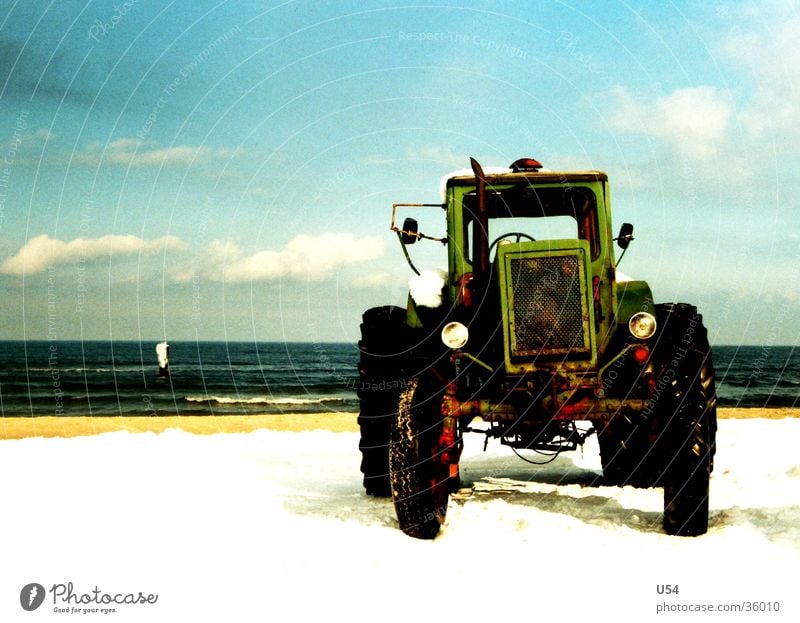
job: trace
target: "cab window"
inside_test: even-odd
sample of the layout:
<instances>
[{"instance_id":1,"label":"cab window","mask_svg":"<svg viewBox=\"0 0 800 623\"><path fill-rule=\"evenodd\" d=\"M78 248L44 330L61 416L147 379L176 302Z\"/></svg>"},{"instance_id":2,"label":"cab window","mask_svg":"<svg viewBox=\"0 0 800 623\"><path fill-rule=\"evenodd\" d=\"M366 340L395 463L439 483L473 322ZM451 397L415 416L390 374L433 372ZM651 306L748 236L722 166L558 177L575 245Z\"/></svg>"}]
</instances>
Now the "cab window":
<instances>
[{"instance_id":1,"label":"cab window","mask_svg":"<svg viewBox=\"0 0 800 623\"><path fill-rule=\"evenodd\" d=\"M490 245L501 236L515 241L581 238L589 242L592 260L600 255L596 200L593 191L583 187L566 187L536 188L525 184L494 192L487 190L486 202L489 219L488 241ZM464 196L464 226L465 258L471 262L472 229L477 209L477 195L473 192Z\"/></svg>"}]
</instances>

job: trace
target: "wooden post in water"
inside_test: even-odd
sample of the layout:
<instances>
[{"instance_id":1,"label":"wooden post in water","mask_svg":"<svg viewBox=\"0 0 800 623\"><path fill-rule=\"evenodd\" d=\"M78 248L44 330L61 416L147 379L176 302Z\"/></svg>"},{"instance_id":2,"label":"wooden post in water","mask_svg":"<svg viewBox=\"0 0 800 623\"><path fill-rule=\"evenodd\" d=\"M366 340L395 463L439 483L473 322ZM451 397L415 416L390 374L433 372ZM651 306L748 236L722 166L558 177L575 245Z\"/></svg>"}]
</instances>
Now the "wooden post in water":
<instances>
[{"instance_id":1,"label":"wooden post in water","mask_svg":"<svg viewBox=\"0 0 800 623\"><path fill-rule=\"evenodd\" d=\"M169 344L165 341L156 345L156 352L158 360L159 370L159 376L169 376Z\"/></svg>"}]
</instances>

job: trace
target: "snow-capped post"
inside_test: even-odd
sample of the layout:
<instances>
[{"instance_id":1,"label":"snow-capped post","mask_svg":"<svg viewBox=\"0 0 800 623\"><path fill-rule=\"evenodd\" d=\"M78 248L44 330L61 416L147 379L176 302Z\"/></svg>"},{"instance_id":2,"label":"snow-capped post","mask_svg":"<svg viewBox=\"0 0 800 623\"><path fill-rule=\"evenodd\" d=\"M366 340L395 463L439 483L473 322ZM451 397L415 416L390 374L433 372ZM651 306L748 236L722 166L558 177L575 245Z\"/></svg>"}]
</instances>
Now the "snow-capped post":
<instances>
[{"instance_id":1,"label":"snow-capped post","mask_svg":"<svg viewBox=\"0 0 800 623\"><path fill-rule=\"evenodd\" d=\"M156 345L156 352L158 360L159 370L159 376L169 376L169 344L165 341Z\"/></svg>"}]
</instances>

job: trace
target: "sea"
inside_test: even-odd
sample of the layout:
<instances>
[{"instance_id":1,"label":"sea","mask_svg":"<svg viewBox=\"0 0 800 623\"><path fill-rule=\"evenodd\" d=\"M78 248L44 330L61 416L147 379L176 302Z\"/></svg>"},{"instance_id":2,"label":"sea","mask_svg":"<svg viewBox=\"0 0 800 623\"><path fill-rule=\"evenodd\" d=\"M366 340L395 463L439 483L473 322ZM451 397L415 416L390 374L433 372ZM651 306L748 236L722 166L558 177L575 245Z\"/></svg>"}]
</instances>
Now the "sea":
<instances>
[{"instance_id":1,"label":"sea","mask_svg":"<svg viewBox=\"0 0 800 623\"><path fill-rule=\"evenodd\" d=\"M5 416L138 416L292 414L358 411L357 345L347 343L170 342L170 375L160 377L154 342L113 341L0 341L0 415ZM713 349L719 405L730 407L800 407L800 348L783 346L718 346Z\"/></svg>"}]
</instances>

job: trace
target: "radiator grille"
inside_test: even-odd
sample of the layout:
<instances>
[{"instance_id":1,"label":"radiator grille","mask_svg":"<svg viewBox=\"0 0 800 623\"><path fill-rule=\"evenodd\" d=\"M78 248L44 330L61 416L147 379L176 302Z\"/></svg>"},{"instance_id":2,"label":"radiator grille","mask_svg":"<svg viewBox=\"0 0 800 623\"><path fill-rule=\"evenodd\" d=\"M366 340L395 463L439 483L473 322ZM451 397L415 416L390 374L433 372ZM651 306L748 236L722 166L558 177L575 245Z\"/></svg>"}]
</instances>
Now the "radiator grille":
<instances>
[{"instance_id":1,"label":"radiator grille","mask_svg":"<svg viewBox=\"0 0 800 623\"><path fill-rule=\"evenodd\" d=\"M511 354L515 357L545 354L566 354L576 352L584 353L588 346L584 318L588 318L581 292L582 268L579 255L563 255L561 256L511 258L510 263L510 277L512 290L513 309L511 333Z\"/></svg>"}]
</instances>

